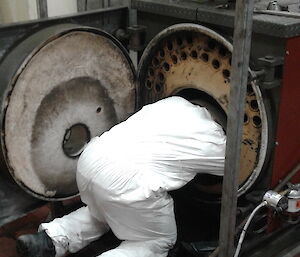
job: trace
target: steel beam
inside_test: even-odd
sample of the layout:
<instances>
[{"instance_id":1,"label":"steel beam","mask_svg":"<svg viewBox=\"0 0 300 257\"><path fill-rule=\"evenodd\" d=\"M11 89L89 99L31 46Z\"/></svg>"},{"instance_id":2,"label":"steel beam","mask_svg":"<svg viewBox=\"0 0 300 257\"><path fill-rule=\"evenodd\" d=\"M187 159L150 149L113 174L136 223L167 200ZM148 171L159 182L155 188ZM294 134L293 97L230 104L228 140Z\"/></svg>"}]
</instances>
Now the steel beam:
<instances>
[{"instance_id":1,"label":"steel beam","mask_svg":"<svg viewBox=\"0 0 300 257\"><path fill-rule=\"evenodd\" d=\"M205 1L200 3L199 1L180 1L175 4L168 1L154 0L132 0L132 8L136 8L142 17L146 13L157 14L154 19L161 20L161 16L177 18L191 21L203 24L207 24L225 27L229 28L233 28L234 22L234 11L230 9L215 8L215 5L213 1ZM254 17L253 30L255 33L280 38L288 38L298 36L300 35L300 19L296 17L288 17L266 14L257 14ZM287 11L282 13L288 13Z\"/></svg>"},{"instance_id":2,"label":"steel beam","mask_svg":"<svg viewBox=\"0 0 300 257\"><path fill-rule=\"evenodd\" d=\"M137 14L137 10L132 8L132 2L133 1L129 0L125 2L127 3L129 7L129 26L134 26L138 24ZM130 56L136 69L137 69L138 65L138 53L134 51L130 50L129 53Z\"/></svg>"},{"instance_id":3,"label":"steel beam","mask_svg":"<svg viewBox=\"0 0 300 257\"><path fill-rule=\"evenodd\" d=\"M219 241L220 247L219 257L229 257L233 256L234 250L234 242L236 219L237 193L238 187L238 180L240 165L241 138L243 125L244 110L248 72L249 59L251 46L252 20L254 5L254 0L236 0L235 17L235 25L233 43L233 48L230 97L228 114L227 129L226 159L225 164L225 173L223 181L223 188L221 214L221 221Z\"/></svg>"}]
</instances>

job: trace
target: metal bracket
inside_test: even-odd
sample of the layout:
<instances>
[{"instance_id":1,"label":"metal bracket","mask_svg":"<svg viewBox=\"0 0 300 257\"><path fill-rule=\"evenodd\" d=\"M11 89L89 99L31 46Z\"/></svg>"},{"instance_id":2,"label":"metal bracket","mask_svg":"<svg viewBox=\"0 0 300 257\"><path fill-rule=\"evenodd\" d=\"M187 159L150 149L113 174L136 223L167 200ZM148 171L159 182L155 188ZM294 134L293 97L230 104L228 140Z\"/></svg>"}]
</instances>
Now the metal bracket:
<instances>
[{"instance_id":1,"label":"metal bracket","mask_svg":"<svg viewBox=\"0 0 300 257\"><path fill-rule=\"evenodd\" d=\"M279 87L281 83L278 72L281 73L281 69L283 64L283 60L285 60L281 57L267 56L260 58L257 60L258 66L262 69L255 71L256 78L259 78L261 82L260 85L262 89L272 89L276 87Z\"/></svg>"},{"instance_id":2,"label":"metal bracket","mask_svg":"<svg viewBox=\"0 0 300 257\"><path fill-rule=\"evenodd\" d=\"M129 27L128 27L126 31L122 29L118 29L115 34L115 35L119 41L124 42L128 45L129 50L138 51L139 51L143 50L145 46L146 36L146 26L138 25L134 25Z\"/></svg>"},{"instance_id":3,"label":"metal bracket","mask_svg":"<svg viewBox=\"0 0 300 257\"><path fill-rule=\"evenodd\" d=\"M48 16L48 5L46 0L38 0L36 1L37 5L38 17L41 18L47 18Z\"/></svg>"},{"instance_id":4,"label":"metal bracket","mask_svg":"<svg viewBox=\"0 0 300 257\"><path fill-rule=\"evenodd\" d=\"M146 26L139 25L135 25L127 28L129 35L129 49L135 51L140 51L145 47L146 35Z\"/></svg>"}]
</instances>

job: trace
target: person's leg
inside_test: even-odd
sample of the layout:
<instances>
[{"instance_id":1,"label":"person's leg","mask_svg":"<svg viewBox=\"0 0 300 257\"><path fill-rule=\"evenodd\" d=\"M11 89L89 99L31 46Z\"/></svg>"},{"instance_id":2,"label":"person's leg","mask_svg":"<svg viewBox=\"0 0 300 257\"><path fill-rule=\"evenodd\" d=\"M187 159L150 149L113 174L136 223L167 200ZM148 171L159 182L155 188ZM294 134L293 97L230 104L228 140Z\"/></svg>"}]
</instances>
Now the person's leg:
<instances>
[{"instance_id":1,"label":"person's leg","mask_svg":"<svg viewBox=\"0 0 300 257\"><path fill-rule=\"evenodd\" d=\"M141 201L136 201L129 204L118 204L116 203L105 206L104 210L105 216L110 227L114 233L119 239L124 240L119 247L101 254L100 257L163 257L167 256L168 252L174 245L176 241L177 233L175 218L173 207L173 199L165 192L160 192L158 196L152 196Z\"/></svg>"},{"instance_id":2,"label":"person's leg","mask_svg":"<svg viewBox=\"0 0 300 257\"><path fill-rule=\"evenodd\" d=\"M98 216L96 220L90 213L88 207L83 207L71 213L60 218L55 218L52 222L48 223L42 223L40 226L39 231L45 230L45 231L52 240L54 244L56 252L56 257L63 256L67 251L73 253L78 251L90 243L96 240L109 230L109 227L103 217L102 221Z\"/></svg>"},{"instance_id":3,"label":"person's leg","mask_svg":"<svg viewBox=\"0 0 300 257\"><path fill-rule=\"evenodd\" d=\"M156 238L158 239L147 241L125 241L120 244L117 248L113 249L102 254L98 257L166 257L168 254L168 252L173 246L175 244L176 238L170 239L172 238L166 239L168 238Z\"/></svg>"}]
</instances>

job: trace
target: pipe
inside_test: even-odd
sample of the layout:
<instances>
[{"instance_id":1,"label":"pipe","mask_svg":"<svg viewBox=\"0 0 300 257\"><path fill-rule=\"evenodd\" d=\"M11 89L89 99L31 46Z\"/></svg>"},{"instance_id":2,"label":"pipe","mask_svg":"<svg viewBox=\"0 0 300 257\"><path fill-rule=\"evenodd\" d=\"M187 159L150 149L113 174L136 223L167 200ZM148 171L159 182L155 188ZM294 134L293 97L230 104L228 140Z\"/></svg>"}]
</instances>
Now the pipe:
<instances>
[{"instance_id":1,"label":"pipe","mask_svg":"<svg viewBox=\"0 0 300 257\"><path fill-rule=\"evenodd\" d=\"M247 221L250 215L245 218L243 220L237 227L235 233L235 235L241 230ZM208 256L211 257L217 257L219 253L219 246Z\"/></svg>"},{"instance_id":2,"label":"pipe","mask_svg":"<svg viewBox=\"0 0 300 257\"><path fill-rule=\"evenodd\" d=\"M274 189L274 191L278 192L279 191L288 183L290 179L292 179L293 176L297 174L296 173L300 170L300 161L288 174Z\"/></svg>"},{"instance_id":3,"label":"pipe","mask_svg":"<svg viewBox=\"0 0 300 257\"><path fill-rule=\"evenodd\" d=\"M249 243L251 244L246 245L246 251L250 249L253 249L259 245L264 243L265 241L269 240L274 237L275 237L280 234L285 233L284 231L285 231L291 227L291 225L284 225L284 226L280 228L274 232L272 232L269 234L264 235L259 238L253 242ZM236 229L236 234L243 228L248 219L249 219L250 215L249 215L242 221ZM219 247L218 247L208 256L211 257L217 257L219 253ZM280 194L283 194L285 192L280 192Z\"/></svg>"}]
</instances>

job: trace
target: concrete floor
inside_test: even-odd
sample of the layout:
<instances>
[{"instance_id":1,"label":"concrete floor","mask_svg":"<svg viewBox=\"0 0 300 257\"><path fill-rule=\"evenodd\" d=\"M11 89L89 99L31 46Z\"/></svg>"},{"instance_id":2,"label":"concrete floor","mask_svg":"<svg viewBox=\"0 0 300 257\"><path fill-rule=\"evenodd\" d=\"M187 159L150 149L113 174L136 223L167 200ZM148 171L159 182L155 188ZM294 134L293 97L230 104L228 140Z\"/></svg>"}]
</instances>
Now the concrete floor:
<instances>
[{"instance_id":1,"label":"concrete floor","mask_svg":"<svg viewBox=\"0 0 300 257\"><path fill-rule=\"evenodd\" d=\"M189 203L185 198L181 199L177 196L173 195L174 199L178 199L175 202L175 209L178 232L178 239L183 242L216 241L215 236L218 232L218 212L214 212L215 207L210 210L206 206L206 212L202 205L197 207ZM40 223L44 222L49 219L50 215L54 209L52 204L48 203L36 209L25 216L0 227L0 257L19 257L16 252L15 247L16 238L21 235L36 232ZM101 253L117 246L121 242L111 233L109 233L99 240L93 243L88 247L75 254L68 255L70 257L96 257ZM300 257L300 246L289 250L282 255L276 257ZM169 255L169 257L185 257L194 256L181 249L178 251L172 251ZM65 212L69 205L73 207L69 211L75 206L77 208L80 203L79 198L66 201L63 209ZM297 229L292 237L296 242L300 242L300 234ZM262 255L258 252L254 252L249 256L268 257L275 257L267 254ZM266 248L274 249L279 242L270 242L274 244ZM184 196L188 196L188 192L185 192ZM288 242L291 242L289 237L287 237ZM202 256L207 256L206 254Z\"/></svg>"},{"instance_id":2,"label":"concrete floor","mask_svg":"<svg viewBox=\"0 0 300 257\"><path fill-rule=\"evenodd\" d=\"M16 251L15 244L16 246L16 240L20 235L34 233L36 232L40 223L45 222L48 218L50 214L50 206L51 205L47 204L29 213L25 216L14 221L1 227L0 228L0 257L19 257ZM69 255L69 257L93 257L99 255L100 253L109 249L107 245L111 247L116 246L118 243L117 239L110 233L106 236L100 242L96 242L92 244L88 247L77 253Z\"/></svg>"},{"instance_id":3,"label":"concrete floor","mask_svg":"<svg viewBox=\"0 0 300 257\"><path fill-rule=\"evenodd\" d=\"M16 240L20 235L34 233L36 232L40 223L45 222L48 218L50 214L50 206L51 205L47 204L29 213L25 216L14 221L1 227L0 228L0 257L20 257L17 253L15 248L16 244ZM121 242L112 234L114 233L109 232L99 240L91 244L87 247L77 253L68 255L68 257L95 257L104 252L108 250L117 246Z\"/></svg>"},{"instance_id":4,"label":"concrete floor","mask_svg":"<svg viewBox=\"0 0 300 257\"><path fill-rule=\"evenodd\" d=\"M49 219L53 206L49 203L29 213L25 216L0 227L0 257L19 257L16 251L15 246L17 237L21 235L36 232L40 223L44 222ZM195 227L204 227L200 225L195 226L194 219L199 221L208 219L208 217L201 217L195 212L186 211L190 208L184 205L180 205L178 209L185 210L182 212L178 211L178 215L177 219L179 232L178 238L181 234L186 239L193 240L193 235L198 233L198 229ZM117 246L121 242L111 233L108 234L76 254L70 254L69 257L95 257L103 252L108 250ZM188 253L181 254L182 251L173 250L169 256L172 257L189 257ZM68 200L65 207L69 205L78 207L79 198L74 200ZM189 212L189 219L180 218L181 215L185 216ZM190 231L192 226L197 231ZM67 208L63 208L64 212Z\"/></svg>"},{"instance_id":5,"label":"concrete floor","mask_svg":"<svg viewBox=\"0 0 300 257\"><path fill-rule=\"evenodd\" d=\"M40 223L45 222L49 217L52 212L50 210L55 210L56 214L55 216L59 216L66 212L68 206L70 207L68 212L79 207L80 203L79 197L71 200L63 201L63 208L60 208L59 204L54 205L49 203L46 203L41 207L29 213L24 217L20 218L1 227L0 228L0 257L18 257L15 247L16 238L21 235L36 232ZM214 236L218 231L218 225L214 221L219 219L218 214L217 216L204 212L202 207L198 208L194 206L189 206L185 198L175 202L176 217L178 230L178 239L184 241L192 241L213 240ZM121 242L111 233L109 233L96 242L92 243L90 246L75 254L68 255L71 257L92 257L97 256L103 252L108 250L117 246ZM188 253L181 254L182 251L173 251L170 253L170 257L188 257ZM202 230L207 232L201 234L205 234L205 238L195 238L195 235L199 235L199 227ZM172 197L177 198L176 193ZM188 195L187 191L183 195ZM199 208L199 212L195 210Z\"/></svg>"}]
</instances>

